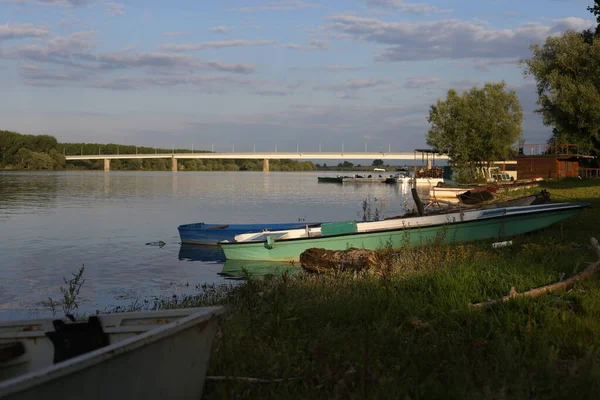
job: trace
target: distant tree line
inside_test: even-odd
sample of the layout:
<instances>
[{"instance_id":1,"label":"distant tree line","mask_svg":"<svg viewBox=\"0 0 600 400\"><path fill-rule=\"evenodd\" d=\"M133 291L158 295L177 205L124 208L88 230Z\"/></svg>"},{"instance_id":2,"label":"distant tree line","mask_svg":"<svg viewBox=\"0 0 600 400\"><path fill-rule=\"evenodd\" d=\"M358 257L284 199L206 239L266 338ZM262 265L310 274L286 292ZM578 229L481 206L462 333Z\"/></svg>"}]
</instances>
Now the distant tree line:
<instances>
[{"instance_id":1,"label":"distant tree line","mask_svg":"<svg viewBox=\"0 0 600 400\"><path fill-rule=\"evenodd\" d=\"M35 170L44 169L49 170L65 168L65 158L63 154L58 151L58 142L53 136L47 135L25 135L14 132L0 130L0 168L28 169Z\"/></svg>"},{"instance_id":2,"label":"distant tree line","mask_svg":"<svg viewBox=\"0 0 600 400\"><path fill-rule=\"evenodd\" d=\"M393 170L397 169L399 167L395 166L385 165L383 160L379 159L375 159L370 165L355 164L346 160L335 165L329 165L329 166L325 163L321 165L321 164L316 163L316 170L330 170L355 171L373 171L374 168L378 168L384 167Z\"/></svg>"},{"instance_id":3,"label":"distant tree line","mask_svg":"<svg viewBox=\"0 0 600 400\"><path fill-rule=\"evenodd\" d=\"M127 145L115 144L83 143L60 143L51 135L29 135L8 131L0 130L0 169L39 170L82 169L101 170L105 167L103 160L87 160L66 162L64 155L128 154L183 153L192 153L190 149L166 149ZM263 160L233 159L195 159L185 160L179 159L178 164L178 170L191 171L261 171L263 167ZM164 171L171 170L171 160L165 159L124 159L120 160L111 160L111 170L143 170ZM270 160L270 171L311 171L316 169L315 165L308 161L300 162L292 160ZM211 153L203 150L194 150L194 153Z\"/></svg>"}]
</instances>

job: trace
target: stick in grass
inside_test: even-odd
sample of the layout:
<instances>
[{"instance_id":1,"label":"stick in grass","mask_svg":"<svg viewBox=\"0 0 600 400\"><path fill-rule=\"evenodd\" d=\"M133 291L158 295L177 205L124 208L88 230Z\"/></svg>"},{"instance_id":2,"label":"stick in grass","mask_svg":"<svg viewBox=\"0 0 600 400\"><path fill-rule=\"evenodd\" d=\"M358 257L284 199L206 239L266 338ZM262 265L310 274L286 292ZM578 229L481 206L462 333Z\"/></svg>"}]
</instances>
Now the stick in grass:
<instances>
[{"instance_id":1,"label":"stick in grass","mask_svg":"<svg viewBox=\"0 0 600 400\"><path fill-rule=\"evenodd\" d=\"M547 285L527 291L519 294L513 286L508 295L500 298L470 305L474 308L480 309L494 305L498 303L508 301L514 298L531 297L537 297L543 294L568 288L578 281L589 278L600 271L600 246L597 240L593 237L589 240L599 258L597 261L589 266L583 271L561 282Z\"/></svg>"},{"instance_id":2,"label":"stick in grass","mask_svg":"<svg viewBox=\"0 0 600 400\"><path fill-rule=\"evenodd\" d=\"M229 380L234 381L238 381L250 383L278 383L286 381L291 381L301 379L299 378L277 379L265 379L261 378L243 377L216 376L207 376L206 379L212 381L224 381Z\"/></svg>"}]
</instances>

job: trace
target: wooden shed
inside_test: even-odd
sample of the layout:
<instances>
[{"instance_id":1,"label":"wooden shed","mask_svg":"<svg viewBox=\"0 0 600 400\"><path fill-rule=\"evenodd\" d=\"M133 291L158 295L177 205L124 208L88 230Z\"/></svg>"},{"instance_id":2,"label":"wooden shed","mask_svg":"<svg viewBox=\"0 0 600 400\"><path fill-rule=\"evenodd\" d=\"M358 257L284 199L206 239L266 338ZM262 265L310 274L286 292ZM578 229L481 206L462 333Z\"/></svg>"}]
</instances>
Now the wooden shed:
<instances>
[{"instance_id":1,"label":"wooden shed","mask_svg":"<svg viewBox=\"0 0 600 400\"><path fill-rule=\"evenodd\" d=\"M579 175L579 163L582 159L591 158L590 156L579 154L579 148L575 145L565 144L563 145L526 145L519 149L519 154L516 159L517 161L517 175L519 179L528 179L540 177L547 179L571 177L575 177Z\"/></svg>"}]
</instances>

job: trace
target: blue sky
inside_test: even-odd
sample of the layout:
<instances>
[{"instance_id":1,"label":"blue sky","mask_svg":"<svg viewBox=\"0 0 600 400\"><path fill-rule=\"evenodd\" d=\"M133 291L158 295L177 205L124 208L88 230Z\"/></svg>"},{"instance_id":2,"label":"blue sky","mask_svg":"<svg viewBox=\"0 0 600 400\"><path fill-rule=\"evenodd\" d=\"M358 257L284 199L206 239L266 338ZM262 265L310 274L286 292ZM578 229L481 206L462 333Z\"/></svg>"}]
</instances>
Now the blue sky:
<instances>
[{"instance_id":1,"label":"blue sky","mask_svg":"<svg viewBox=\"0 0 600 400\"><path fill-rule=\"evenodd\" d=\"M323 0L137 1L108 2L89 0L0 0L0 128L25 133L52 134L62 141L107 142L153 146L204 149L247 151L274 151L315 150L338 151L344 142L345 151L382 150L408 151L425 145L428 108L450 88L462 90L487 82L503 80L519 94L525 112L524 135L528 143L545 143L550 131L533 112L537 98L533 81L524 79L517 62L530 54L529 46L568 29L580 30L593 26L593 17L586 9L592 0L442 0L422 2L415 0Z\"/></svg>"}]
</instances>

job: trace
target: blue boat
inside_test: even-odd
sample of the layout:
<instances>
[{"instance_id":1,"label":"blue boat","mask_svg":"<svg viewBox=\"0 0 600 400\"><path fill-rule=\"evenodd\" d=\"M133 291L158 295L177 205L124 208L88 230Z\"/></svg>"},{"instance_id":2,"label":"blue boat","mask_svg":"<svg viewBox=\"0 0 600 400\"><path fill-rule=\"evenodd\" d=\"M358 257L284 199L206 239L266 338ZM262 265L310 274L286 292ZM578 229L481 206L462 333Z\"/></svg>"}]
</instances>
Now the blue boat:
<instances>
[{"instance_id":1,"label":"blue boat","mask_svg":"<svg viewBox=\"0 0 600 400\"><path fill-rule=\"evenodd\" d=\"M217 245L221 241L233 241L235 236L244 233L255 233L265 231L275 231L293 229L300 229L308 227L315 227L320 226L321 222L303 222L285 223L263 224L210 224L200 223L187 224L178 226L181 243L186 244Z\"/></svg>"}]
</instances>

